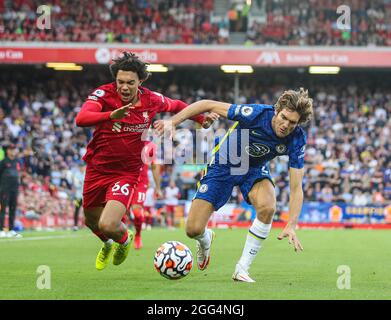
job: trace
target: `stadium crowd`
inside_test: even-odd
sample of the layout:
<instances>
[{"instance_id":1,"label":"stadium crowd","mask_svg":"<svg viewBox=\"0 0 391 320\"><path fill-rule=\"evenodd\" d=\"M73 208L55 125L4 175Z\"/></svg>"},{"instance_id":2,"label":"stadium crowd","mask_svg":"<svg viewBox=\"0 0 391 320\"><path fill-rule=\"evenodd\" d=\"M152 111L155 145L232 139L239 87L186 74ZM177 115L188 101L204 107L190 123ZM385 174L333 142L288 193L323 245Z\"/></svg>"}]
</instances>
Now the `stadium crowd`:
<instances>
[{"instance_id":1,"label":"stadium crowd","mask_svg":"<svg viewBox=\"0 0 391 320\"><path fill-rule=\"evenodd\" d=\"M255 20L249 27L247 33L247 44L254 44L302 45L370 46L391 46L391 2L382 0L362 1L351 1L343 2L335 0L288 0L265 0L266 19L265 23ZM337 14L337 8L343 4L350 8L350 30L338 28L337 21L346 10ZM342 19L341 23L347 23L347 19Z\"/></svg>"},{"instance_id":2,"label":"stadium crowd","mask_svg":"<svg viewBox=\"0 0 391 320\"><path fill-rule=\"evenodd\" d=\"M49 0L44 3L51 6L51 22L50 29L39 30L36 25L37 17L37 6L42 5L42 1L30 0L18 0L12 1L0 0L0 40L21 41L40 41L87 42L110 43L114 42L131 43L172 43L195 44L225 44L229 36L219 30L224 28L224 24L211 23L211 13L215 1L211 0L200 1L196 0L157 0L153 1L139 0L122 1L118 0L103 0L85 1L63 0Z\"/></svg>"},{"instance_id":3,"label":"stadium crowd","mask_svg":"<svg viewBox=\"0 0 391 320\"><path fill-rule=\"evenodd\" d=\"M112 42L130 43L213 44L226 44L230 42L230 32L247 32L246 44L251 45L277 44L282 45L310 45L391 46L391 2L383 0L359 1L350 1L346 4L351 9L350 29L343 30L337 26L337 20L343 13L337 13L337 7L341 5L340 1L334 0L259 0L253 1L251 6L245 1L231 0L232 6L227 10L226 15L219 18L213 19L214 0L156 0L152 1L142 0L102 0L86 1L62 0L49 0L44 3L51 6L50 29L39 30L36 25L38 16L36 11L41 2L36 0L0 0L0 40L19 41L46 41L114 43ZM346 18L341 23L347 23Z\"/></svg>"},{"instance_id":4,"label":"stadium crowd","mask_svg":"<svg viewBox=\"0 0 391 320\"><path fill-rule=\"evenodd\" d=\"M37 75L27 79L22 72L15 71L13 75L0 76L0 147L12 143L18 146L22 175L18 208L19 213L31 217L58 215L72 215L74 208L74 200L80 197L81 189L80 179L83 163L82 158L92 130L75 126L74 119L87 95L99 84L107 82L104 72L85 73L82 77L67 77L63 73L60 80L54 76ZM386 88L369 88L351 79L350 85L330 83L314 83L307 86L314 99L315 117L311 125L306 128L308 135L304 189L306 201L334 202L339 201L362 205L391 201L391 90ZM191 84L178 78L153 80L155 75L147 86L170 97L182 99L188 103L205 98L232 102L234 98L228 81L197 82L194 78ZM249 79L243 83L238 103L273 103L288 85L282 84L256 84ZM287 158L282 157L271 163L271 170L276 182L277 200L282 203L287 203L289 194ZM182 180L178 174L180 165L165 165L162 182L166 184L173 178L179 187L182 200L190 200L195 191L196 183ZM228 129L230 121L220 119L212 128ZM239 203L240 199L236 189L231 201ZM211 151L211 145L203 145L204 153ZM4 155L0 153L0 160Z\"/></svg>"}]
</instances>

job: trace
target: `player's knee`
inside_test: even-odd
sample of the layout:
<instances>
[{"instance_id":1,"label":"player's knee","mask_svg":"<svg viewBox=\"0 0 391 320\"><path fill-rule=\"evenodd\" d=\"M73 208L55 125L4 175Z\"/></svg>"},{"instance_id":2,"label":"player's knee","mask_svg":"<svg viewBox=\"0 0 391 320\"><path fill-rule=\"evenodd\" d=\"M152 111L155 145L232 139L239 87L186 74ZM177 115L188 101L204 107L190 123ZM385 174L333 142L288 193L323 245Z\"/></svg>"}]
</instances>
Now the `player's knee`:
<instances>
[{"instance_id":1,"label":"player's knee","mask_svg":"<svg viewBox=\"0 0 391 320\"><path fill-rule=\"evenodd\" d=\"M270 222L273 217L274 213L276 212L276 208L275 205L264 205L260 206L257 206L256 208L257 216L258 220Z\"/></svg>"},{"instance_id":2,"label":"player's knee","mask_svg":"<svg viewBox=\"0 0 391 320\"><path fill-rule=\"evenodd\" d=\"M100 220L99 223L99 230L105 234L112 234L117 232L118 230L118 223L116 223L112 221Z\"/></svg>"},{"instance_id":3,"label":"player's knee","mask_svg":"<svg viewBox=\"0 0 391 320\"><path fill-rule=\"evenodd\" d=\"M186 233L189 238L194 238L202 234L204 230L205 229L200 226L186 225Z\"/></svg>"}]
</instances>

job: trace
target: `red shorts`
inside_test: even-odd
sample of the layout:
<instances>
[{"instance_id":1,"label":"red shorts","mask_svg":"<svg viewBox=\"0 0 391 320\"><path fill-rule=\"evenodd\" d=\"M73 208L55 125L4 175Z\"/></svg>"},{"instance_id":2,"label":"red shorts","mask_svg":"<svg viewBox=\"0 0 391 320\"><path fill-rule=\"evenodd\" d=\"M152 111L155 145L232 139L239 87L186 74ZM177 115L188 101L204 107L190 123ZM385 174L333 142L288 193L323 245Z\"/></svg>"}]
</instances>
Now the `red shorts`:
<instances>
[{"instance_id":1,"label":"red shorts","mask_svg":"<svg viewBox=\"0 0 391 320\"><path fill-rule=\"evenodd\" d=\"M166 205L166 213L171 213L172 215L175 211L175 207L177 206L173 205Z\"/></svg>"},{"instance_id":2,"label":"red shorts","mask_svg":"<svg viewBox=\"0 0 391 320\"><path fill-rule=\"evenodd\" d=\"M88 166L87 167L83 190L83 208L102 207L110 200L115 200L121 202L126 208L128 210L130 206L134 191L134 188L138 181L139 173L133 174L126 173L110 174L104 174Z\"/></svg>"},{"instance_id":3,"label":"red shorts","mask_svg":"<svg viewBox=\"0 0 391 320\"><path fill-rule=\"evenodd\" d=\"M146 198L146 194L148 187L147 185L143 183L141 184L139 183L136 188L131 201L131 205L139 205L143 206Z\"/></svg>"}]
</instances>

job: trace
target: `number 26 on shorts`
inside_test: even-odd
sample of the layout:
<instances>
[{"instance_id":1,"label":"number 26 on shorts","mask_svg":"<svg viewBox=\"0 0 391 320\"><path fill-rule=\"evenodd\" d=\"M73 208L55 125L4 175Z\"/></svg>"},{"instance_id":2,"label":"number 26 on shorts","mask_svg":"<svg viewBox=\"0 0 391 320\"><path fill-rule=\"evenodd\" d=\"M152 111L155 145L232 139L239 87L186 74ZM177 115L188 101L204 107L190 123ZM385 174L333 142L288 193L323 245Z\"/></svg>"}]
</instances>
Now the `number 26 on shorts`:
<instances>
[{"instance_id":1,"label":"number 26 on shorts","mask_svg":"<svg viewBox=\"0 0 391 320\"><path fill-rule=\"evenodd\" d=\"M130 192L128 188L130 185L127 183L122 186L120 186L120 182L116 182L112 188L112 192L116 192L120 190L121 193L126 196L129 195Z\"/></svg>"}]
</instances>

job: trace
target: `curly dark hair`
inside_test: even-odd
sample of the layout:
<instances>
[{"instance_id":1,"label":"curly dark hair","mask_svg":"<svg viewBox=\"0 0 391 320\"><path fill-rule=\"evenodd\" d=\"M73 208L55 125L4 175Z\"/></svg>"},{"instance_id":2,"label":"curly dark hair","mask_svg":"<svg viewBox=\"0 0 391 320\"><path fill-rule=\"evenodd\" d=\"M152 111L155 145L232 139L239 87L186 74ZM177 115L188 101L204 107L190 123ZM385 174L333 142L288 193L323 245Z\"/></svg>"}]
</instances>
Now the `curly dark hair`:
<instances>
[{"instance_id":1,"label":"curly dark hair","mask_svg":"<svg viewBox=\"0 0 391 320\"><path fill-rule=\"evenodd\" d=\"M114 62L110 66L110 71L115 80L119 70L127 71L131 71L136 73L141 81L145 81L149 78L150 74L147 70L148 63L141 61L134 53L125 51L121 57L111 60Z\"/></svg>"},{"instance_id":2,"label":"curly dark hair","mask_svg":"<svg viewBox=\"0 0 391 320\"><path fill-rule=\"evenodd\" d=\"M309 122L312 118L313 114L313 99L308 96L308 90L301 88L297 91L292 90L284 91L283 94L279 97L275 107L276 111L279 112L285 108L286 108L292 111L296 111L300 116L299 124L305 124Z\"/></svg>"}]
</instances>

